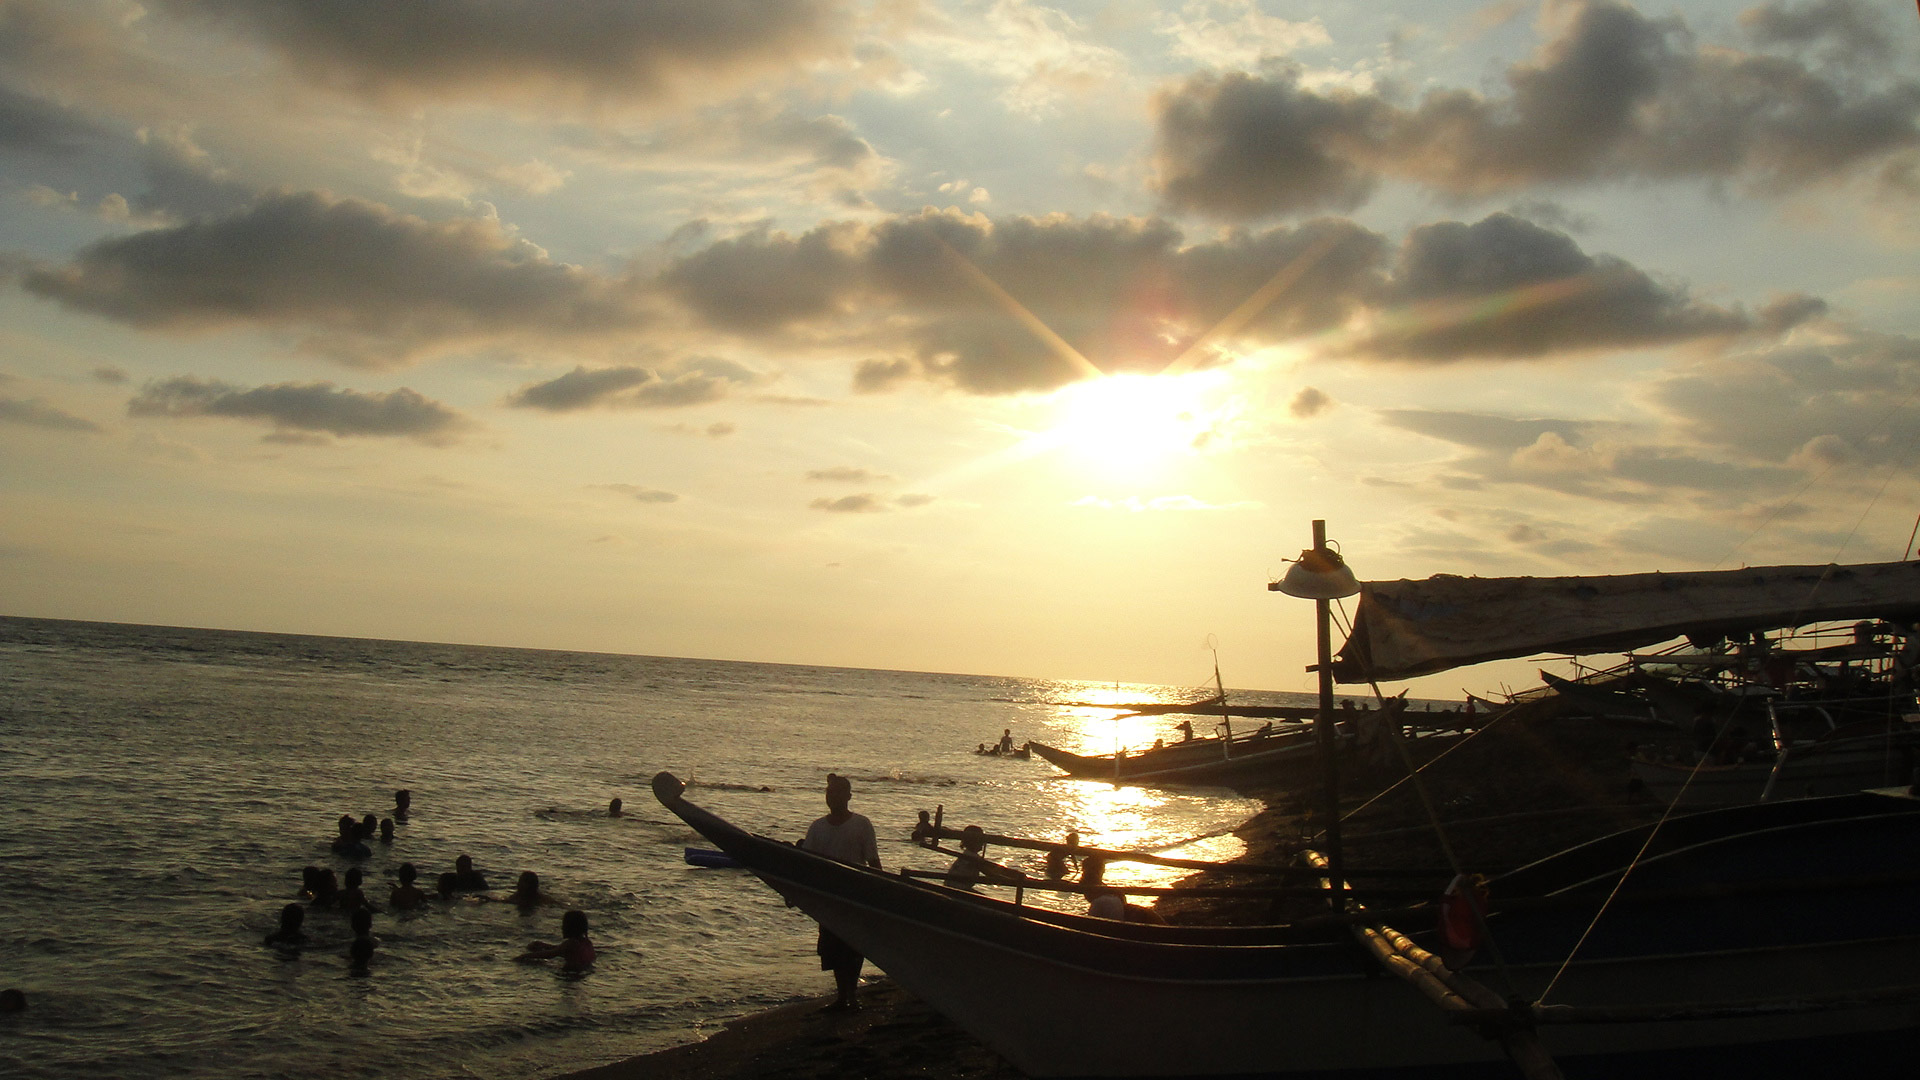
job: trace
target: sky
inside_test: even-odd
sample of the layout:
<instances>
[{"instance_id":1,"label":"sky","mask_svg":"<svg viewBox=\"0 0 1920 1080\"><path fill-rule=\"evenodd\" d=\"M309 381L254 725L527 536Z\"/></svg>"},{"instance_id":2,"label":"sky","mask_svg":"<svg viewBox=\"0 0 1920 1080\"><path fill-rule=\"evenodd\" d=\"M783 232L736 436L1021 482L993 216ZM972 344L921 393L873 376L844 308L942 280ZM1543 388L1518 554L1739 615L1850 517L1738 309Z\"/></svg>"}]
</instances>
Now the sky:
<instances>
[{"instance_id":1,"label":"sky","mask_svg":"<svg viewBox=\"0 0 1920 1080\"><path fill-rule=\"evenodd\" d=\"M1902 559L1920 506L1920 19L1906 2L1655 3L903 0L421 0L0 0L0 614L880 668L1198 685L1218 658L1228 685L1311 689L1312 605L1267 591L1321 520L1360 578L1593 574ZM1415 681L1415 696L1526 687L1538 665L1515 661Z\"/></svg>"}]
</instances>

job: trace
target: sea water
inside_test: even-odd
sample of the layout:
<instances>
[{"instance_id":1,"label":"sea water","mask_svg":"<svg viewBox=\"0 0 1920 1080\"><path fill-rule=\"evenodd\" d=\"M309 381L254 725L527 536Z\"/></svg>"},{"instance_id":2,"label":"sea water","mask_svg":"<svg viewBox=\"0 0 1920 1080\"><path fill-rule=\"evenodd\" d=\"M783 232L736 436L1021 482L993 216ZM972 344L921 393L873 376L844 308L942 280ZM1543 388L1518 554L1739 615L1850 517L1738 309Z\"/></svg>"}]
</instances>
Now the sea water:
<instances>
[{"instance_id":1,"label":"sea water","mask_svg":"<svg viewBox=\"0 0 1920 1080\"><path fill-rule=\"evenodd\" d=\"M0 1075L11 1077L540 1077L698 1039L730 1017L831 989L813 954L814 926L746 872L688 867L682 849L706 843L652 800L647 780L663 768L689 782L688 798L753 831L795 840L823 810L827 772L852 778L855 809L873 818L886 866L943 870L948 859L907 842L918 810L944 807L945 823L1057 839L1076 828L1086 844L1219 859L1241 850L1229 831L1259 807L1228 791L1160 792L1064 778L1046 763L981 756L973 750L1002 732L1095 754L1171 735L1171 717L1128 718L1079 703L1193 700L1195 688L845 669L0 618L0 985L24 989L29 1010L0 1018ZM367 976L349 975L345 916L311 910L308 947L289 954L262 945L308 865L363 868L376 905L402 862L415 863L426 888L466 852L501 896L529 869L561 903L529 912L477 898L374 918L378 949ZM586 911L600 960L584 977L514 961L531 939L557 940L564 908ZM412 790L412 816L366 860L342 860L327 849L340 814L388 816L399 788ZM1177 872L1116 864L1109 881L1166 885ZM1297 695L1233 694L1245 703L1303 703ZM606 814L612 797L626 801L625 817ZM1039 873L1021 853L994 852Z\"/></svg>"}]
</instances>

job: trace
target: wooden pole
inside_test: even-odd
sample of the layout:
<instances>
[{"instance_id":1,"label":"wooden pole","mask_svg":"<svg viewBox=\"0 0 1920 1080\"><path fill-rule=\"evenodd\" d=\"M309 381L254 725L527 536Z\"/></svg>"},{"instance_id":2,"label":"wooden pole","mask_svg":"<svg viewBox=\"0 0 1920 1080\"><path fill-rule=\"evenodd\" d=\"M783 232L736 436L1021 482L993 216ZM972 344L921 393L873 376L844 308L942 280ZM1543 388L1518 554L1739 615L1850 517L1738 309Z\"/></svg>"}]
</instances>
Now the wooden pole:
<instances>
[{"instance_id":1,"label":"wooden pole","mask_svg":"<svg viewBox=\"0 0 1920 1080\"><path fill-rule=\"evenodd\" d=\"M1316 600L1317 668L1319 692L1319 711L1315 721L1316 744L1321 763L1326 845L1328 863L1329 895L1335 897L1336 910L1344 910L1344 863L1340 828L1337 744L1335 729L1332 662L1330 600ZM1327 554L1325 521L1317 519L1312 522L1313 550L1323 555Z\"/></svg>"}]
</instances>

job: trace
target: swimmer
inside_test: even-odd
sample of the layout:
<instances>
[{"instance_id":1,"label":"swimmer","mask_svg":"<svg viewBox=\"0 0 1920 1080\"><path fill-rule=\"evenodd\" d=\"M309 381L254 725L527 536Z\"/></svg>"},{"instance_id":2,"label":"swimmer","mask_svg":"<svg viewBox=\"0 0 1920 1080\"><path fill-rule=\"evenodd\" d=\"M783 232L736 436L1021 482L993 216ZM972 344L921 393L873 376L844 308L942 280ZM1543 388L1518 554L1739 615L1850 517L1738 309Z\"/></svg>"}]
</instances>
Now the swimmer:
<instances>
[{"instance_id":1,"label":"swimmer","mask_svg":"<svg viewBox=\"0 0 1920 1080\"><path fill-rule=\"evenodd\" d=\"M371 856L371 851L359 840L358 827L351 816L343 815L338 822L338 835L331 841L330 848L335 854L348 858L365 858Z\"/></svg>"},{"instance_id":2,"label":"swimmer","mask_svg":"<svg viewBox=\"0 0 1920 1080\"><path fill-rule=\"evenodd\" d=\"M379 824L379 838L381 843L390 845L394 842L395 834L395 821L390 817L382 819Z\"/></svg>"},{"instance_id":3,"label":"swimmer","mask_svg":"<svg viewBox=\"0 0 1920 1080\"><path fill-rule=\"evenodd\" d=\"M472 857L464 853L456 857L455 870L457 888L463 891L484 891L488 888L484 874L474 869Z\"/></svg>"},{"instance_id":4,"label":"swimmer","mask_svg":"<svg viewBox=\"0 0 1920 1080\"><path fill-rule=\"evenodd\" d=\"M366 897L362 887L364 877L362 872L358 867L348 869L345 874L344 886L335 897L335 904L343 910L355 911L362 910L371 910L372 905Z\"/></svg>"},{"instance_id":5,"label":"swimmer","mask_svg":"<svg viewBox=\"0 0 1920 1080\"><path fill-rule=\"evenodd\" d=\"M399 884L392 886L389 895L390 905L396 910L413 910L419 908L427 899L426 894L414 884L417 877L417 869L411 862L401 864L398 872Z\"/></svg>"},{"instance_id":6,"label":"swimmer","mask_svg":"<svg viewBox=\"0 0 1920 1080\"><path fill-rule=\"evenodd\" d=\"M539 941L532 942L518 960L528 962L558 957L562 959L562 971L577 972L586 970L594 964L596 957L595 949L588 937L588 919L584 912L570 909L563 915L561 927L564 940L556 945Z\"/></svg>"},{"instance_id":7,"label":"swimmer","mask_svg":"<svg viewBox=\"0 0 1920 1080\"><path fill-rule=\"evenodd\" d=\"M519 876L515 890L503 899L527 912L538 905L556 903L553 899L540 891L540 883L538 874L532 871L525 871Z\"/></svg>"},{"instance_id":8,"label":"swimmer","mask_svg":"<svg viewBox=\"0 0 1920 1080\"><path fill-rule=\"evenodd\" d=\"M366 813L358 824L356 831L358 838L363 840L373 838L379 830L378 820L374 814Z\"/></svg>"},{"instance_id":9,"label":"swimmer","mask_svg":"<svg viewBox=\"0 0 1920 1080\"><path fill-rule=\"evenodd\" d=\"M336 905L339 889L335 873L331 868L318 868L312 883L312 902L317 906L331 906Z\"/></svg>"},{"instance_id":10,"label":"swimmer","mask_svg":"<svg viewBox=\"0 0 1920 1080\"><path fill-rule=\"evenodd\" d=\"M616 797L610 801L608 809L608 816L616 818L623 816L623 803L620 798Z\"/></svg>"},{"instance_id":11,"label":"swimmer","mask_svg":"<svg viewBox=\"0 0 1920 1080\"><path fill-rule=\"evenodd\" d=\"M443 902L452 902L455 898L455 894L458 890L458 876L452 872L444 872L438 876L436 883L437 894L436 898Z\"/></svg>"},{"instance_id":12,"label":"swimmer","mask_svg":"<svg viewBox=\"0 0 1920 1080\"><path fill-rule=\"evenodd\" d=\"M22 1012L27 1008L27 1000L24 992L16 988L8 988L0 991L0 1014L8 1014Z\"/></svg>"},{"instance_id":13,"label":"swimmer","mask_svg":"<svg viewBox=\"0 0 1920 1080\"><path fill-rule=\"evenodd\" d=\"M315 899L315 880L320 872L320 867L309 865L302 868L302 886L299 895L301 899L310 900Z\"/></svg>"},{"instance_id":14,"label":"swimmer","mask_svg":"<svg viewBox=\"0 0 1920 1080\"><path fill-rule=\"evenodd\" d=\"M370 963L375 951L375 943L371 937L357 937L349 948L349 975L363 977L370 974Z\"/></svg>"},{"instance_id":15,"label":"swimmer","mask_svg":"<svg viewBox=\"0 0 1920 1080\"><path fill-rule=\"evenodd\" d=\"M353 911L350 916L350 926L357 939L373 939L372 929L373 913L369 908L361 908Z\"/></svg>"},{"instance_id":16,"label":"swimmer","mask_svg":"<svg viewBox=\"0 0 1920 1080\"><path fill-rule=\"evenodd\" d=\"M407 789L401 789L396 791L394 795L395 803L392 813L393 819L397 822L407 822L410 809L410 802L411 792Z\"/></svg>"},{"instance_id":17,"label":"swimmer","mask_svg":"<svg viewBox=\"0 0 1920 1080\"><path fill-rule=\"evenodd\" d=\"M289 903L282 908L279 928L265 936L264 944L270 946L298 946L307 942L307 936L303 930L305 912L303 907L296 903Z\"/></svg>"}]
</instances>

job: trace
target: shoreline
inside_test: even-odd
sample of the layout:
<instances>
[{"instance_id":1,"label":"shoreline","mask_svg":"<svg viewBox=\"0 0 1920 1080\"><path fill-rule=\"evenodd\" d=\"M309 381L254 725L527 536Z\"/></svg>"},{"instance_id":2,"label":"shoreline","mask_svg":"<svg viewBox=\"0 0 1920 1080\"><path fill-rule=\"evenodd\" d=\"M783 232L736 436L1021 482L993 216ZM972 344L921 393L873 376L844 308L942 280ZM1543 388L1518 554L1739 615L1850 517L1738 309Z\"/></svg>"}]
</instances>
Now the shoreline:
<instances>
[{"instance_id":1,"label":"shoreline","mask_svg":"<svg viewBox=\"0 0 1920 1080\"><path fill-rule=\"evenodd\" d=\"M855 1078L924 1077L936 1080L1017 1080L1023 1075L1002 1058L884 976L869 978L858 995L863 1007L854 1012L830 1013L821 1010L834 999L831 992L727 1020L720 1029L702 1040L556 1076L548 1080L756 1080L773 1077L819 1080L835 1077Z\"/></svg>"}]
</instances>

